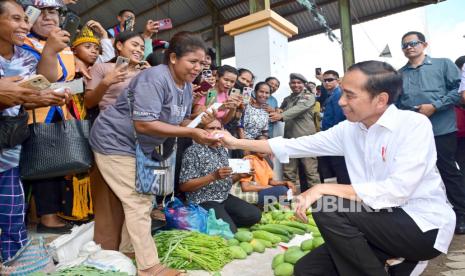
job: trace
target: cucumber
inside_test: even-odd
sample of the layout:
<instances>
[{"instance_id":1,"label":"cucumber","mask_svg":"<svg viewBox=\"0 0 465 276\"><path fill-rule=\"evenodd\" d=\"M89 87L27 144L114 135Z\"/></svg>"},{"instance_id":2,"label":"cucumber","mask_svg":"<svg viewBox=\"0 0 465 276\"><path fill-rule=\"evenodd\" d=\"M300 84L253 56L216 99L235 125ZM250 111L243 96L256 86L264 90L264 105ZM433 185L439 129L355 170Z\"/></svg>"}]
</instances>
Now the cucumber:
<instances>
[{"instance_id":1,"label":"cucumber","mask_svg":"<svg viewBox=\"0 0 465 276\"><path fill-rule=\"evenodd\" d=\"M259 230L263 230L271 233L276 234L287 236L291 235L290 234L288 231L283 228L279 227L275 227L277 226L274 224L270 224L266 225L263 225L258 227Z\"/></svg>"},{"instance_id":2,"label":"cucumber","mask_svg":"<svg viewBox=\"0 0 465 276\"><path fill-rule=\"evenodd\" d=\"M263 244L264 244L266 248L270 248L274 246L273 245L270 241L261 239L256 238L258 239L255 239L259 241Z\"/></svg>"},{"instance_id":3,"label":"cucumber","mask_svg":"<svg viewBox=\"0 0 465 276\"><path fill-rule=\"evenodd\" d=\"M291 237L277 234L274 235L276 235L280 238L282 242L286 242L286 243L290 241Z\"/></svg>"},{"instance_id":4,"label":"cucumber","mask_svg":"<svg viewBox=\"0 0 465 276\"><path fill-rule=\"evenodd\" d=\"M282 226L284 226L287 231L293 234L301 235L305 234L305 231L299 228L297 228L289 226L282 224Z\"/></svg>"},{"instance_id":5,"label":"cucumber","mask_svg":"<svg viewBox=\"0 0 465 276\"><path fill-rule=\"evenodd\" d=\"M281 222L281 224L292 227L298 228L303 230L308 233L309 231L310 233L310 227L306 224L295 221L283 221L285 222Z\"/></svg>"},{"instance_id":6,"label":"cucumber","mask_svg":"<svg viewBox=\"0 0 465 276\"><path fill-rule=\"evenodd\" d=\"M258 230L252 232L254 238L262 239L267 240L273 243L277 243L281 242L281 238L278 236L274 234L262 230Z\"/></svg>"}]
</instances>

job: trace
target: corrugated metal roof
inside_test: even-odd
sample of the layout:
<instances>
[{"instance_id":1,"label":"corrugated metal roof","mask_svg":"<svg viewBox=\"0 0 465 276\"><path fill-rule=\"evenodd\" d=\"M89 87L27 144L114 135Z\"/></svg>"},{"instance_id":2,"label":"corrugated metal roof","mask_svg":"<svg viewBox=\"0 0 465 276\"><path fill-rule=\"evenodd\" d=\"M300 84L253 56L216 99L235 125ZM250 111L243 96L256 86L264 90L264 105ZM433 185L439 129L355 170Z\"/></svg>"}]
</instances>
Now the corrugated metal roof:
<instances>
[{"instance_id":1,"label":"corrugated metal roof","mask_svg":"<svg viewBox=\"0 0 465 276\"><path fill-rule=\"evenodd\" d=\"M83 23L91 19L99 21L106 29L117 23L116 16L121 9L133 9L136 14L136 30L142 31L147 20L154 19L171 18L174 26L173 30L161 31L156 37L167 41L175 33L179 31L189 31L202 32L202 37L211 43L212 37L211 27L212 23L211 6L220 11L220 22L221 26L231 21L247 15L249 11L249 0L243 0L131 0L81 0L69 8L79 14ZM443 0L351 0L352 21L354 24L432 3L440 2ZM311 13L294 0L271 0L271 8L276 12L294 24L299 28L299 34L290 39L293 40L320 33L324 30L315 22ZM337 0L316 0L317 5L331 28L338 28L339 23L338 4ZM223 59L234 55L234 39L223 32L221 27L221 49Z\"/></svg>"}]
</instances>

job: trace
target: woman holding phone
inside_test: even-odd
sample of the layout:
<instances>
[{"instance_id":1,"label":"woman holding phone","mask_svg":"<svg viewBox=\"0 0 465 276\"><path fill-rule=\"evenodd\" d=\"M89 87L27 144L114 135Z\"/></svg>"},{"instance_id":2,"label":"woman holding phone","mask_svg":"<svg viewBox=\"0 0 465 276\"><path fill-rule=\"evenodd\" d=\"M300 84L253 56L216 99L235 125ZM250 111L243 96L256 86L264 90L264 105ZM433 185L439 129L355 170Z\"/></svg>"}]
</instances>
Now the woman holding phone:
<instances>
[{"instance_id":1,"label":"woman holding phone","mask_svg":"<svg viewBox=\"0 0 465 276\"><path fill-rule=\"evenodd\" d=\"M240 105L241 101L240 95L229 95L231 89L234 85L237 79L238 73L234 67L227 65L220 66L217 71L217 80L214 88L208 91L206 95L199 99L193 108L192 117L194 117L206 110L214 103L223 103L223 106L219 108L216 114L217 119L219 119L222 124L226 124L233 119L236 112L236 108Z\"/></svg>"},{"instance_id":2,"label":"woman holding phone","mask_svg":"<svg viewBox=\"0 0 465 276\"><path fill-rule=\"evenodd\" d=\"M135 76L141 72L141 70L138 65L142 59L144 51L143 39L138 33L129 31L119 33L116 37L114 43L117 56L107 63L96 64L91 68L90 73L92 78L87 80L87 84L86 91L84 95L84 103L88 109L98 108L97 113L106 109L115 103L117 98L124 90ZM102 248L108 250L118 250L121 242L121 231L124 221L124 213L121 201L119 199L104 180L96 165L91 170L92 197L94 209L95 222L94 233L94 240L97 244L101 244Z\"/></svg>"},{"instance_id":3,"label":"woman holding phone","mask_svg":"<svg viewBox=\"0 0 465 276\"><path fill-rule=\"evenodd\" d=\"M117 56L107 63L95 64L90 71L91 79L88 80L84 98L86 107L89 109L98 106L100 110L104 110L109 106L114 104L117 98L132 79L140 72L142 68L147 68L150 66L145 61L142 67L138 65L143 61L144 51L144 41L141 35L135 32L130 31L121 32L115 39L114 46Z\"/></svg>"},{"instance_id":4,"label":"woman holding phone","mask_svg":"<svg viewBox=\"0 0 465 276\"><path fill-rule=\"evenodd\" d=\"M142 149L146 155L150 156L155 147L159 147L170 137L188 137L200 144L213 144L219 140L211 137L207 131L201 129L184 127L189 123L192 103L192 82L201 71L206 49L204 42L200 37L188 32L179 32L172 37L169 48L165 51L165 63L145 70L132 79L128 86L118 98L115 104L110 106L100 114L93 126L90 136L90 141L98 168L106 182L122 203L125 216L120 251L127 253L134 251L138 269L138 275L179 275L178 271L164 267L159 261L155 244L151 232L151 220L150 216L154 197L150 195L140 194L135 191L136 167L135 149L136 145L135 133ZM133 100L133 113L129 111L128 97Z\"/></svg>"}]
</instances>

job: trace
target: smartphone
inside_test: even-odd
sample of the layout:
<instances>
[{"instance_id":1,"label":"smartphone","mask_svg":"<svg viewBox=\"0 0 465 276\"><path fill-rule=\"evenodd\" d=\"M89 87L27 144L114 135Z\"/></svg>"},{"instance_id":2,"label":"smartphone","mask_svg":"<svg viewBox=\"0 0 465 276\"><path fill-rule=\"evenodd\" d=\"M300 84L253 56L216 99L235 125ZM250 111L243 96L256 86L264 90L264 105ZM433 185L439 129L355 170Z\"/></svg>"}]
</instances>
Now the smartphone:
<instances>
[{"instance_id":1,"label":"smartphone","mask_svg":"<svg viewBox=\"0 0 465 276\"><path fill-rule=\"evenodd\" d=\"M66 31L70 34L70 38L69 45L75 40L80 23L80 17L75 14L71 12L67 12L65 16L62 26L62 30Z\"/></svg>"},{"instance_id":2,"label":"smartphone","mask_svg":"<svg viewBox=\"0 0 465 276\"><path fill-rule=\"evenodd\" d=\"M159 30L165 30L172 29L173 27L172 22L170 18L164 18L166 19L162 19L157 21L159 25L158 31Z\"/></svg>"},{"instance_id":3,"label":"smartphone","mask_svg":"<svg viewBox=\"0 0 465 276\"><path fill-rule=\"evenodd\" d=\"M127 31L131 31L133 27L134 23L134 18L131 16L130 16L125 20L124 25L124 30Z\"/></svg>"},{"instance_id":4,"label":"smartphone","mask_svg":"<svg viewBox=\"0 0 465 276\"><path fill-rule=\"evenodd\" d=\"M27 6L26 10L25 11L26 16L27 14L29 24L32 26L41 14L41 10L31 5L32 6Z\"/></svg>"},{"instance_id":5,"label":"smartphone","mask_svg":"<svg viewBox=\"0 0 465 276\"><path fill-rule=\"evenodd\" d=\"M321 75L322 71L321 68L317 67L319 68L315 68L315 75L317 76Z\"/></svg>"},{"instance_id":6,"label":"smartphone","mask_svg":"<svg viewBox=\"0 0 465 276\"><path fill-rule=\"evenodd\" d=\"M203 70L202 73L202 77L205 79L212 77L212 71L208 69L207 70Z\"/></svg>"},{"instance_id":7,"label":"smartphone","mask_svg":"<svg viewBox=\"0 0 465 276\"><path fill-rule=\"evenodd\" d=\"M116 67L127 64L129 64L129 59L125 57L119 56L118 56L116 60Z\"/></svg>"},{"instance_id":8,"label":"smartphone","mask_svg":"<svg viewBox=\"0 0 465 276\"><path fill-rule=\"evenodd\" d=\"M71 81L65 82L60 82L52 83L50 88L53 90L58 89L65 88L69 89L71 94L73 95L75 94L79 94L84 92L84 83L82 78L78 78Z\"/></svg>"},{"instance_id":9,"label":"smartphone","mask_svg":"<svg viewBox=\"0 0 465 276\"><path fill-rule=\"evenodd\" d=\"M229 93L230 96L235 95L241 95L241 90L237 88L232 88Z\"/></svg>"},{"instance_id":10,"label":"smartphone","mask_svg":"<svg viewBox=\"0 0 465 276\"><path fill-rule=\"evenodd\" d=\"M201 86L195 90L195 92L206 91L210 90L213 86L209 83L206 81L202 81L199 85Z\"/></svg>"},{"instance_id":11,"label":"smartphone","mask_svg":"<svg viewBox=\"0 0 465 276\"><path fill-rule=\"evenodd\" d=\"M248 104L250 101L252 94L255 91L252 88L248 87L244 87L242 92L243 100L244 104Z\"/></svg>"},{"instance_id":12,"label":"smartphone","mask_svg":"<svg viewBox=\"0 0 465 276\"><path fill-rule=\"evenodd\" d=\"M40 75L34 75L26 79L21 80L18 84L20 87L37 90L43 90L48 88L52 85L50 83L44 76Z\"/></svg>"}]
</instances>

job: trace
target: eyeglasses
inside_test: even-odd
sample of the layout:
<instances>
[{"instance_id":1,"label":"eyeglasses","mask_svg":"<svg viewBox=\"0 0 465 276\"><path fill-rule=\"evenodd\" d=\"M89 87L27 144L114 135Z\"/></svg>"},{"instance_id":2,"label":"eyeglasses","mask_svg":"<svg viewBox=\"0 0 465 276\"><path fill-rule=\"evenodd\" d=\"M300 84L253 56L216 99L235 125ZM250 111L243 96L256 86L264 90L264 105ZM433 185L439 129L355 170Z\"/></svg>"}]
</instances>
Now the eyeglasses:
<instances>
[{"instance_id":1,"label":"eyeglasses","mask_svg":"<svg viewBox=\"0 0 465 276\"><path fill-rule=\"evenodd\" d=\"M327 78L322 80L324 81L323 82L327 83L330 82L337 80L338 79L332 78Z\"/></svg>"},{"instance_id":2,"label":"eyeglasses","mask_svg":"<svg viewBox=\"0 0 465 276\"><path fill-rule=\"evenodd\" d=\"M49 7L51 8L45 8L41 9L41 12L47 15L59 15L59 10L57 8L53 8Z\"/></svg>"},{"instance_id":3,"label":"eyeglasses","mask_svg":"<svg viewBox=\"0 0 465 276\"><path fill-rule=\"evenodd\" d=\"M413 48L419 45L419 44L423 44L425 42L417 40L413 40L405 43L404 43L401 45L402 49L408 49L406 48L411 47Z\"/></svg>"}]
</instances>

